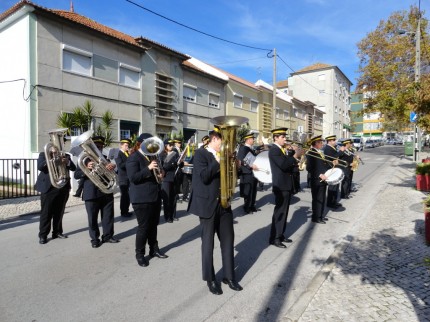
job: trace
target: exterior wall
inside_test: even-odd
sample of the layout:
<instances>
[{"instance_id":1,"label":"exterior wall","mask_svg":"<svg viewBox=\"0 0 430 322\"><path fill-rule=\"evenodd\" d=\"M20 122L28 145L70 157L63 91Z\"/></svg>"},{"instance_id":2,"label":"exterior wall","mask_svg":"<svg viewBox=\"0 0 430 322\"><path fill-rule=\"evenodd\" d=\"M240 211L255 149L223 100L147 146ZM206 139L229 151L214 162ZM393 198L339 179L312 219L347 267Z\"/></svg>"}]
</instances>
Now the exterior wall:
<instances>
[{"instance_id":1,"label":"exterior wall","mask_svg":"<svg viewBox=\"0 0 430 322\"><path fill-rule=\"evenodd\" d=\"M273 96L273 92L265 88L260 87L260 91L258 96L259 100L258 113L257 128L259 132L259 136L257 138L257 142L262 145L263 141L263 137L265 141L266 140L272 137L270 131L274 128L272 122L273 124L273 110L272 106Z\"/></svg>"},{"instance_id":2,"label":"exterior wall","mask_svg":"<svg viewBox=\"0 0 430 322\"><path fill-rule=\"evenodd\" d=\"M344 126L350 124L349 115L350 106L349 102L350 82L341 73L337 72L337 68L330 68L328 69L311 71L291 76L288 80L290 96L291 95L303 101L310 101L316 104L319 109L325 112L323 120L323 136L335 134L339 137L346 137L350 134Z\"/></svg>"},{"instance_id":3,"label":"exterior wall","mask_svg":"<svg viewBox=\"0 0 430 322\"><path fill-rule=\"evenodd\" d=\"M196 135L195 137L198 143L201 142L202 137L208 134L209 131L213 130L214 126L210 121L212 118L225 115L225 97L224 84L213 79L191 71L184 68L183 75L183 80L180 92L182 94L184 85L186 84L196 88L196 101L194 102L183 99L183 96L181 95L180 101L182 101L182 113L179 117L184 129L195 131ZM219 106L217 107L209 106L209 93L219 95Z\"/></svg>"},{"instance_id":4,"label":"exterior wall","mask_svg":"<svg viewBox=\"0 0 430 322\"><path fill-rule=\"evenodd\" d=\"M0 26L0 48L0 68L2 81L21 79L23 80L7 83L0 84L0 126L1 130L0 143L2 147L0 158L28 158L32 157L31 150L31 100L25 100L30 94L32 83L30 77L30 49L31 43L30 39L31 33L30 31L32 23L30 16L26 15L13 23L6 26Z\"/></svg>"},{"instance_id":5,"label":"exterior wall","mask_svg":"<svg viewBox=\"0 0 430 322\"><path fill-rule=\"evenodd\" d=\"M225 106L226 111L226 115L235 115L245 117L249 119L249 123L250 129L256 132L259 132L258 122L259 120L258 110L261 108L258 106L256 112L251 111L251 100L257 101L259 106L260 103L259 100L259 95L260 91L247 86L241 84L235 81L230 80L225 88L226 98ZM234 107L234 95L236 94L242 96L242 108Z\"/></svg>"},{"instance_id":6,"label":"exterior wall","mask_svg":"<svg viewBox=\"0 0 430 322\"><path fill-rule=\"evenodd\" d=\"M363 117L360 113L363 109L364 108L363 99L363 94L352 94L351 97L351 116L352 134L362 136L363 134Z\"/></svg>"},{"instance_id":7,"label":"exterior wall","mask_svg":"<svg viewBox=\"0 0 430 322\"><path fill-rule=\"evenodd\" d=\"M38 17L37 40L37 48L38 116L38 150L46 143L48 130L58 127L55 123L60 112L72 112L75 107L81 106L87 99L94 105L96 116L100 116L109 109L113 114L114 124L112 131L114 139L119 139L119 121L124 120L143 123L141 89L124 86L114 82L63 70L63 45L69 46L125 64L140 68L141 60L141 53L116 44L112 42L93 36L87 32Z\"/></svg>"}]
</instances>

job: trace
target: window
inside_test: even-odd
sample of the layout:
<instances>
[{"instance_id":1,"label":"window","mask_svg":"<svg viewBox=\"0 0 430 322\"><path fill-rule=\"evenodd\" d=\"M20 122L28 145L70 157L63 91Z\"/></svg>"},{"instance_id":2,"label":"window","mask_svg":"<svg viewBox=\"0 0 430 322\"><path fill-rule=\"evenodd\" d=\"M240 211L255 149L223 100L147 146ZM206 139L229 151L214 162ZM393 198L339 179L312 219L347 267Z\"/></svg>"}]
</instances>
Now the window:
<instances>
[{"instance_id":1,"label":"window","mask_svg":"<svg viewBox=\"0 0 430 322\"><path fill-rule=\"evenodd\" d=\"M237 108L242 108L243 101L243 97L235 94L234 97L234 107Z\"/></svg>"},{"instance_id":2,"label":"window","mask_svg":"<svg viewBox=\"0 0 430 322\"><path fill-rule=\"evenodd\" d=\"M253 100L251 100L251 111L254 112L258 112L258 102Z\"/></svg>"},{"instance_id":3,"label":"window","mask_svg":"<svg viewBox=\"0 0 430 322\"><path fill-rule=\"evenodd\" d=\"M88 76L91 76L92 58L92 54L88 52L75 48L63 45L63 70L72 72Z\"/></svg>"},{"instance_id":4,"label":"window","mask_svg":"<svg viewBox=\"0 0 430 322\"><path fill-rule=\"evenodd\" d=\"M209 104L207 104L211 107L213 107L218 108L219 106L219 100L220 98L218 94L210 93L209 94Z\"/></svg>"},{"instance_id":5,"label":"window","mask_svg":"<svg viewBox=\"0 0 430 322\"><path fill-rule=\"evenodd\" d=\"M323 81L325 80L325 74L319 74L318 76L318 80Z\"/></svg>"},{"instance_id":6,"label":"window","mask_svg":"<svg viewBox=\"0 0 430 322\"><path fill-rule=\"evenodd\" d=\"M334 110L336 114L338 111L338 109L336 105L335 107L335 110Z\"/></svg>"},{"instance_id":7,"label":"window","mask_svg":"<svg viewBox=\"0 0 430 322\"><path fill-rule=\"evenodd\" d=\"M279 107L274 108L276 109L275 116L276 118L280 118L280 112L281 114Z\"/></svg>"},{"instance_id":8,"label":"window","mask_svg":"<svg viewBox=\"0 0 430 322\"><path fill-rule=\"evenodd\" d=\"M69 130L71 131L71 136L79 136L81 133L81 129L78 127L73 127Z\"/></svg>"},{"instance_id":9,"label":"window","mask_svg":"<svg viewBox=\"0 0 430 322\"><path fill-rule=\"evenodd\" d=\"M120 63L120 68L119 83L122 85L139 88L140 86L140 69L135 67Z\"/></svg>"},{"instance_id":10,"label":"window","mask_svg":"<svg viewBox=\"0 0 430 322\"><path fill-rule=\"evenodd\" d=\"M196 100L196 88L184 85L183 92L183 99L184 99L188 101L195 102Z\"/></svg>"},{"instance_id":11,"label":"window","mask_svg":"<svg viewBox=\"0 0 430 322\"><path fill-rule=\"evenodd\" d=\"M284 110L284 119L289 119L289 111L288 110Z\"/></svg>"},{"instance_id":12,"label":"window","mask_svg":"<svg viewBox=\"0 0 430 322\"><path fill-rule=\"evenodd\" d=\"M335 97L337 98L338 97L338 93L336 89L335 91Z\"/></svg>"},{"instance_id":13,"label":"window","mask_svg":"<svg viewBox=\"0 0 430 322\"><path fill-rule=\"evenodd\" d=\"M324 96L325 94L325 90L319 90L319 96Z\"/></svg>"},{"instance_id":14,"label":"window","mask_svg":"<svg viewBox=\"0 0 430 322\"><path fill-rule=\"evenodd\" d=\"M130 138L134 136L138 136L139 135L139 131L140 123L131 121L120 120L120 140Z\"/></svg>"},{"instance_id":15,"label":"window","mask_svg":"<svg viewBox=\"0 0 430 322\"><path fill-rule=\"evenodd\" d=\"M120 130L120 140L125 139L129 139L131 135L130 132L130 130Z\"/></svg>"},{"instance_id":16,"label":"window","mask_svg":"<svg viewBox=\"0 0 430 322\"><path fill-rule=\"evenodd\" d=\"M93 55L93 75L94 77L114 82L118 82L118 62L101 56L95 55Z\"/></svg>"}]
</instances>

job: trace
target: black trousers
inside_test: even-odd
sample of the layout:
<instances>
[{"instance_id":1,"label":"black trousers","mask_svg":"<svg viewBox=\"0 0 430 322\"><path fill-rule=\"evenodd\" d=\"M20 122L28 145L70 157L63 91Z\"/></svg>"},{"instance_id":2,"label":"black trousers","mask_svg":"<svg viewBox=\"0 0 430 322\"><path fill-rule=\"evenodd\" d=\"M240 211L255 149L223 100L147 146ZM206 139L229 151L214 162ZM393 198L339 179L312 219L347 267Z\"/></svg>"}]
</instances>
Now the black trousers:
<instances>
[{"instance_id":1,"label":"black trousers","mask_svg":"<svg viewBox=\"0 0 430 322\"><path fill-rule=\"evenodd\" d=\"M161 196L163 204L164 216L164 217L166 221L173 220L173 216L175 211L176 201L176 190L174 184L174 182L167 182L163 181L161 187Z\"/></svg>"},{"instance_id":2,"label":"black trousers","mask_svg":"<svg viewBox=\"0 0 430 322\"><path fill-rule=\"evenodd\" d=\"M352 178L352 171L344 171L344 178L341 185L341 198L344 198L349 196L351 190Z\"/></svg>"},{"instance_id":3,"label":"black trousers","mask_svg":"<svg viewBox=\"0 0 430 322\"><path fill-rule=\"evenodd\" d=\"M244 199L244 208L246 211L250 210L255 207L257 190L258 181L251 173L251 178L246 178L246 180L241 180L241 184L240 182L241 187L242 195Z\"/></svg>"},{"instance_id":4,"label":"black trousers","mask_svg":"<svg viewBox=\"0 0 430 322\"><path fill-rule=\"evenodd\" d=\"M128 215L130 203L129 190L129 186L127 185L120 185L120 190L121 194L120 201L120 211L121 215Z\"/></svg>"},{"instance_id":5,"label":"black trousers","mask_svg":"<svg viewBox=\"0 0 430 322\"><path fill-rule=\"evenodd\" d=\"M47 192L41 194L41 210L39 228L39 238L46 238L51 230L51 220L52 222L52 231L53 235L59 234L63 233L62 223L62 219L64 214L65 206L68 199L70 190L67 186L60 189L54 188L53 187Z\"/></svg>"},{"instance_id":6,"label":"black trousers","mask_svg":"<svg viewBox=\"0 0 430 322\"><path fill-rule=\"evenodd\" d=\"M183 186L182 184L183 192L183 199L187 199L189 196L191 192L191 186L192 178L192 174L189 174L183 173Z\"/></svg>"},{"instance_id":7,"label":"black trousers","mask_svg":"<svg viewBox=\"0 0 430 322\"><path fill-rule=\"evenodd\" d=\"M201 236L202 244L201 248L202 256L202 278L206 281L215 281L215 274L213 262L214 237L216 233L220 242L224 278L231 279L235 279L234 268L234 239L233 216L231 208L224 209L218 204L214 214L209 218L204 218L200 217Z\"/></svg>"},{"instance_id":8,"label":"black trousers","mask_svg":"<svg viewBox=\"0 0 430 322\"><path fill-rule=\"evenodd\" d=\"M324 215L324 211L326 199L326 194L327 186L326 184L322 185L319 181L320 181L320 178L311 178L311 183L312 205L312 219L313 221L322 220Z\"/></svg>"},{"instance_id":9,"label":"black trousers","mask_svg":"<svg viewBox=\"0 0 430 322\"><path fill-rule=\"evenodd\" d=\"M272 188L275 196L275 206L272 218L271 228L270 232L269 243L279 242L284 239L284 231L285 231L288 214L291 197L291 191L284 190L280 190L276 188Z\"/></svg>"},{"instance_id":10,"label":"black trousers","mask_svg":"<svg viewBox=\"0 0 430 322\"><path fill-rule=\"evenodd\" d=\"M132 204L137 221L138 225L136 233L135 251L137 259L142 258L145 254L146 242L149 246L150 253L158 250L157 233L157 227L159 223L160 214L161 208L161 200L153 203L136 203Z\"/></svg>"},{"instance_id":11,"label":"black trousers","mask_svg":"<svg viewBox=\"0 0 430 322\"><path fill-rule=\"evenodd\" d=\"M337 202L337 197L339 189L339 184L335 184L337 185L329 185L327 189L327 205L330 206L334 206ZM343 184L343 181L342 182Z\"/></svg>"},{"instance_id":12,"label":"black trousers","mask_svg":"<svg viewBox=\"0 0 430 322\"><path fill-rule=\"evenodd\" d=\"M88 217L89 233L92 242L99 241L100 233L98 222L98 217L99 211L101 214L101 219L103 231L102 240L107 240L114 236L114 203L113 194L107 194L103 196L96 199L88 200L85 201L85 205Z\"/></svg>"}]
</instances>

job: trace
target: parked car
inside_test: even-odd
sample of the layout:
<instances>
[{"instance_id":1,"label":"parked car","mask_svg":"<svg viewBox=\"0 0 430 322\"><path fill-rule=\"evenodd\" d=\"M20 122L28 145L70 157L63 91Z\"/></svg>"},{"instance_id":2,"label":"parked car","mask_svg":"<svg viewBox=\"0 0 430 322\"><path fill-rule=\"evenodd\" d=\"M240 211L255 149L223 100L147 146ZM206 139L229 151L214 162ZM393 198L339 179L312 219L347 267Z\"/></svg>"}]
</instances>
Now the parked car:
<instances>
[{"instance_id":1,"label":"parked car","mask_svg":"<svg viewBox=\"0 0 430 322\"><path fill-rule=\"evenodd\" d=\"M352 138L354 147L359 151L363 150L364 148L364 141L362 137L354 137Z\"/></svg>"},{"instance_id":2,"label":"parked car","mask_svg":"<svg viewBox=\"0 0 430 322\"><path fill-rule=\"evenodd\" d=\"M365 143L365 147L366 149L369 148L373 148L375 147L375 143L374 140L369 139L369 141L368 139Z\"/></svg>"}]
</instances>

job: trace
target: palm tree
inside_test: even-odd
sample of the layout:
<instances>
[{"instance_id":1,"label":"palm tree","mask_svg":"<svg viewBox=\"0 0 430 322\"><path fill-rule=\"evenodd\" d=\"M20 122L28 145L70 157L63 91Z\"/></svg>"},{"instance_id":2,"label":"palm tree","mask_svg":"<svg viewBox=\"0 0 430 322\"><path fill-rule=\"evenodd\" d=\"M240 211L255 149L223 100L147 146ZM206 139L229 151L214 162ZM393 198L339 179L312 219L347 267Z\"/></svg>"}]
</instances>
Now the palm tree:
<instances>
[{"instance_id":1,"label":"palm tree","mask_svg":"<svg viewBox=\"0 0 430 322\"><path fill-rule=\"evenodd\" d=\"M71 130L70 130L73 126L74 122L73 118L73 114L68 113L64 112L62 112L58 115L57 120L57 126L61 127L62 128L67 128L67 135L71 135Z\"/></svg>"},{"instance_id":2,"label":"palm tree","mask_svg":"<svg viewBox=\"0 0 430 322\"><path fill-rule=\"evenodd\" d=\"M108 110L102 115L101 120L101 124L98 125L96 131L95 131L97 136L98 135L105 137L105 145L108 146L112 143L113 139L112 132L111 128L113 124L113 115L112 111Z\"/></svg>"}]
</instances>

